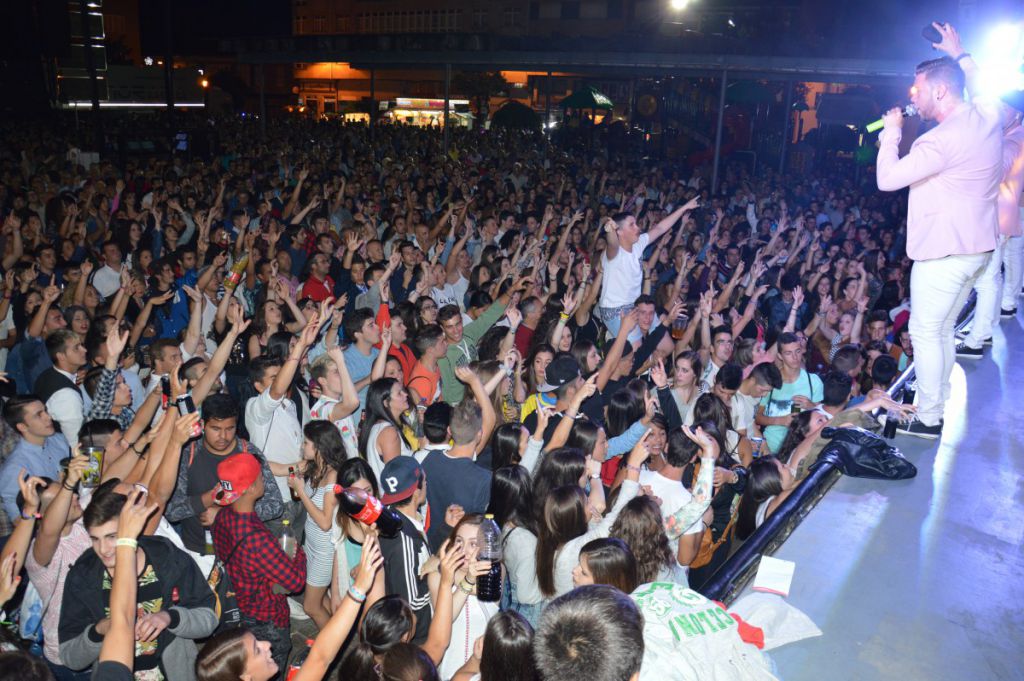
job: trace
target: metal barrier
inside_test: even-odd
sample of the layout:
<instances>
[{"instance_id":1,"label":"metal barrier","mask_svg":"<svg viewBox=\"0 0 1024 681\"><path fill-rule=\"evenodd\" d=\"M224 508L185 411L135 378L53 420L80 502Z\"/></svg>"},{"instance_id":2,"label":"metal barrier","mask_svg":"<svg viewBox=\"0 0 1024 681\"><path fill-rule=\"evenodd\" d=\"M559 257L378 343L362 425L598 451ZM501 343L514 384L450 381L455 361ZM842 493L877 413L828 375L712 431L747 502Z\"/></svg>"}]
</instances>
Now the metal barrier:
<instances>
[{"instance_id":1,"label":"metal barrier","mask_svg":"<svg viewBox=\"0 0 1024 681\"><path fill-rule=\"evenodd\" d=\"M737 597L756 572L761 556L773 554L841 476L840 472L831 461L820 460L811 467L809 474L769 518L745 541L732 554L699 590L707 598L729 604ZM887 392L892 396L897 396L914 376L914 365L910 364ZM973 292L958 317L956 332L962 331L973 316L975 297Z\"/></svg>"}]
</instances>

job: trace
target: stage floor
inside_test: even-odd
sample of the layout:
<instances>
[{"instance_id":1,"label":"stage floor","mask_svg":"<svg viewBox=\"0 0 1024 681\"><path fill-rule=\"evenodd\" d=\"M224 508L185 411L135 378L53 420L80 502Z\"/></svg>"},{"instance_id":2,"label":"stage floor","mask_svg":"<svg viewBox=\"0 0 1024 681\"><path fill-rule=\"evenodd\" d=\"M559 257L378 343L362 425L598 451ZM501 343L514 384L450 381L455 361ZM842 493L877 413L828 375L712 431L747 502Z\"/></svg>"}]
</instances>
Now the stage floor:
<instances>
[{"instance_id":1,"label":"stage floor","mask_svg":"<svg viewBox=\"0 0 1024 681\"><path fill-rule=\"evenodd\" d=\"M824 635L772 651L783 681L911 681L1024 679L1024 382L1024 327L1020 318L1002 321L983 360L961 360L953 376L953 398L947 406L945 432L940 442L897 436L896 443L918 468L918 476L911 481L889 482L841 478L775 555L797 563L789 602L809 615Z\"/></svg>"}]
</instances>

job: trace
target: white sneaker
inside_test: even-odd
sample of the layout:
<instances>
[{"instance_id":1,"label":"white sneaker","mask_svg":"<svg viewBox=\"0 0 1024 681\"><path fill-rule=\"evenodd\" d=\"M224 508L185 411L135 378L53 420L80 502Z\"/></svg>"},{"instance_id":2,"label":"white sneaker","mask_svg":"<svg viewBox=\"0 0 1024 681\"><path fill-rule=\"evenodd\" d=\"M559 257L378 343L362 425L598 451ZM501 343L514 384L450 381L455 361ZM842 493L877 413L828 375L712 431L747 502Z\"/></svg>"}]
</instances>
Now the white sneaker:
<instances>
[{"instance_id":1,"label":"white sneaker","mask_svg":"<svg viewBox=\"0 0 1024 681\"><path fill-rule=\"evenodd\" d=\"M297 620L309 620L310 618L305 612L301 603L291 597L287 597L290 613L290 617Z\"/></svg>"}]
</instances>

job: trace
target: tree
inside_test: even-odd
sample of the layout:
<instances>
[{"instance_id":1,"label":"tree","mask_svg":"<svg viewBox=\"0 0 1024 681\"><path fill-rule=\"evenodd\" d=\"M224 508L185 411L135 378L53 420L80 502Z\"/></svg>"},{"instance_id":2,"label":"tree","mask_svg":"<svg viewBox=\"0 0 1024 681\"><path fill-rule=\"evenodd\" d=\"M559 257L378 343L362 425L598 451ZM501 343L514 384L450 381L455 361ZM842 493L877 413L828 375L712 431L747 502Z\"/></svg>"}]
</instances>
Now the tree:
<instances>
[{"instance_id":1,"label":"tree","mask_svg":"<svg viewBox=\"0 0 1024 681\"><path fill-rule=\"evenodd\" d=\"M486 118L489 107L489 101L491 97L506 93L511 86L499 72L459 72L452 79L452 88L455 92L464 96L474 103L477 116L482 119Z\"/></svg>"}]
</instances>

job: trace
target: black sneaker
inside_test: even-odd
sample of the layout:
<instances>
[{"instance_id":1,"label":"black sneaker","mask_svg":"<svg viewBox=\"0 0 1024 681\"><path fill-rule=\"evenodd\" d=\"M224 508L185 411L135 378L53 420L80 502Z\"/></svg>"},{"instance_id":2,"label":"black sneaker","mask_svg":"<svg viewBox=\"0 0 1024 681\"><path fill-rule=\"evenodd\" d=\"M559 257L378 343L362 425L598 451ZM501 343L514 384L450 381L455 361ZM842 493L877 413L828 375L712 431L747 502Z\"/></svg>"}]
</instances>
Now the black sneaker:
<instances>
[{"instance_id":1,"label":"black sneaker","mask_svg":"<svg viewBox=\"0 0 1024 681\"><path fill-rule=\"evenodd\" d=\"M1016 316L1017 312L1017 308L1015 307L1010 309L1002 309L1001 307L1000 313L1000 317L1005 319L1008 318L1012 318Z\"/></svg>"},{"instance_id":2,"label":"black sneaker","mask_svg":"<svg viewBox=\"0 0 1024 681\"><path fill-rule=\"evenodd\" d=\"M900 433L924 439L937 439L941 436L943 426L941 422L937 425L931 426L926 425L915 419L908 422L900 422L897 427L897 432Z\"/></svg>"},{"instance_id":3,"label":"black sneaker","mask_svg":"<svg viewBox=\"0 0 1024 681\"><path fill-rule=\"evenodd\" d=\"M984 352L982 348L972 348L965 343L967 342L961 342L956 345L955 351L958 358L973 359L978 359L983 358Z\"/></svg>"},{"instance_id":4,"label":"black sneaker","mask_svg":"<svg viewBox=\"0 0 1024 681\"><path fill-rule=\"evenodd\" d=\"M965 341L970 335L970 330L965 332L958 332L955 337L957 343ZM982 341L982 346L991 346L993 341L991 336L989 336Z\"/></svg>"}]
</instances>

